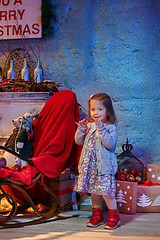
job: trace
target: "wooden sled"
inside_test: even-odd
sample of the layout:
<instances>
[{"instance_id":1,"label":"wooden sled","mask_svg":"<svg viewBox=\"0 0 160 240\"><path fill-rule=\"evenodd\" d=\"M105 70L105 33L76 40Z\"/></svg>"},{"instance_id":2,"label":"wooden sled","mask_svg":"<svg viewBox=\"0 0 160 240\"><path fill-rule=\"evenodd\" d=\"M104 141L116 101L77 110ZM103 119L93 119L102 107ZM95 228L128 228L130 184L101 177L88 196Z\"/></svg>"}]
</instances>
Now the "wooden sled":
<instances>
[{"instance_id":1,"label":"wooden sled","mask_svg":"<svg viewBox=\"0 0 160 240\"><path fill-rule=\"evenodd\" d=\"M36 176L32 179L31 184L34 184L37 180L43 188L47 191L50 197L51 201L51 205L49 209L49 210L43 212L43 211L40 210L35 206L39 203L33 201L27 192L26 186L22 183L23 182L13 180L9 178L0 178L0 203L3 199L7 199L8 202L10 206L11 206L9 210L8 209L0 210L0 226L4 227L5 228L12 228L23 227L29 225L37 224L45 222L49 219L54 217L61 213L62 212L68 209L72 206L74 202L72 201L70 202L66 205L62 207L59 207L57 203L57 199L55 194L53 192L44 182L44 176L42 173L38 173L37 176ZM12 220L19 214L29 207L33 207L32 208L37 217L36 219L30 221L24 222L10 221ZM25 197L26 201L22 206L18 206L17 200L15 199L13 195L9 194L7 190L6 191L6 186L11 187L17 190ZM30 162L30 161L23 157L19 154L13 151L2 146L0 146L0 149L8 152L20 158L25 161Z\"/></svg>"}]
</instances>

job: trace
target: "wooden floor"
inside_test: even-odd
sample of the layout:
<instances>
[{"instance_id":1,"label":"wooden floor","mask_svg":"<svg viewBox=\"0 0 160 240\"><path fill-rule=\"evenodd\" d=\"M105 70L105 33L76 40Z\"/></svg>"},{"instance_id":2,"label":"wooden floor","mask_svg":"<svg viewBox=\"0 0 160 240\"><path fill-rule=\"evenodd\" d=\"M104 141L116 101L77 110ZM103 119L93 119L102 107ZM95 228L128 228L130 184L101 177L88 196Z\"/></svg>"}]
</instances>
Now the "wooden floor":
<instances>
[{"instance_id":1,"label":"wooden floor","mask_svg":"<svg viewBox=\"0 0 160 240\"><path fill-rule=\"evenodd\" d=\"M92 213L87 211L81 211L69 210L60 214L59 217L55 217L42 224L33 225L20 228L4 229L0 228L0 240L5 239L15 240L19 239L24 240L49 240L53 239L62 240L86 240L101 240L105 239L112 240L116 240L120 239L123 240L154 240L160 240L160 213L137 213L134 215L120 214L121 220L121 226L114 230L106 230L101 226L97 228L90 228L86 227L86 224L89 219ZM22 216L20 214L14 221L32 220L35 217L32 213L26 214Z\"/></svg>"}]
</instances>

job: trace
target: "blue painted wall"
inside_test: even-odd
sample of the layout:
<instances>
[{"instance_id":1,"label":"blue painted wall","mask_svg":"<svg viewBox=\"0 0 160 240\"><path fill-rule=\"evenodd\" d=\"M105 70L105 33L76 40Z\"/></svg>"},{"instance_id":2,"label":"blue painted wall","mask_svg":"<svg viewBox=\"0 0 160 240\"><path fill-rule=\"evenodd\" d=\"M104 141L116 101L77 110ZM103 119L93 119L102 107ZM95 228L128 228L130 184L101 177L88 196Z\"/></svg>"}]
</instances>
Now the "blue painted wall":
<instances>
[{"instance_id":1,"label":"blue painted wall","mask_svg":"<svg viewBox=\"0 0 160 240\"><path fill-rule=\"evenodd\" d=\"M117 155L122 152L121 146L128 137L130 142L133 146L133 153L144 162L145 166L149 162L160 162L160 120L160 46L160 0L58 0L52 1L56 6L57 20L58 20L53 36L49 38L37 40L28 40L27 44L22 41L1 41L0 50L0 63L2 67L5 59L10 50L19 47L25 47L32 57L40 56L44 71L44 78L63 83L62 89L68 89L72 90L76 93L79 103L84 106L87 113L87 102L90 95L99 92L106 92L112 97L119 124L118 125L119 138L117 148Z\"/></svg>"}]
</instances>

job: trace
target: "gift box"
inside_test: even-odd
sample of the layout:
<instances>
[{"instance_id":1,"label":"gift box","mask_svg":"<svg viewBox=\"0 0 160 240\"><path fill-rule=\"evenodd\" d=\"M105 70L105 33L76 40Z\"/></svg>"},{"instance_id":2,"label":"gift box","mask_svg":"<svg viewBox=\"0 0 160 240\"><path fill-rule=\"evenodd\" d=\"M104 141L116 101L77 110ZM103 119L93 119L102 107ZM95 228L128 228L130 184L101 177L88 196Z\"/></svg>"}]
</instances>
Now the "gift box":
<instances>
[{"instance_id":1,"label":"gift box","mask_svg":"<svg viewBox=\"0 0 160 240\"><path fill-rule=\"evenodd\" d=\"M154 184L149 180L148 179L144 185L138 185L137 190L137 206L136 211L139 212L160 212L160 185L156 184Z\"/></svg>"},{"instance_id":2,"label":"gift box","mask_svg":"<svg viewBox=\"0 0 160 240\"><path fill-rule=\"evenodd\" d=\"M54 179L50 181L50 187L51 189L55 194L57 198L57 202L59 206L63 207L64 206L70 202L72 201L72 193L75 181L74 177L73 179L69 179L62 181L55 181Z\"/></svg>"},{"instance_id":3,"label":"gift box","mask_svg":"<svg viewBox=\"0 0 160 240\"><path fill-rule=\"evenodd\" d=\"M86 194L82 193L81 195L80 193L79 209L82 211L92 211L92 202L90 194Z\"/></svg>"},{"instance_id":4,"label":"gift box","mask_svg":"<svg viewBox=\"0 0 160 240\"><path fill-rule=\"evenodd\" d=\"M117 207L120 213L134 214L136 213L136 209L137 193L137 182L132 182L116 180L116 195Z\"/></svg>"},{"instance_id":5,"label":"gift box","mask_svg":"<svg viewBox=\"0 0 160 240\"><path fill-rule=\"evenodd\" d=\"M159 183L160 185L160 163L151 163L147 165L147 179L148 179L153 183Z\"/></svg>"},{"instance_id":6,"label":"gift box","mask_svg":"<svg viewBox=\"0 0 160 240\"><path fill-rule=\"evenodd\" d=\"M60 175L55 178L54 177L54 181L62 181L67 180L71 178L71 173L70 169L65 169L67 170L63 171Z\"/></svg>"}]
</instances>

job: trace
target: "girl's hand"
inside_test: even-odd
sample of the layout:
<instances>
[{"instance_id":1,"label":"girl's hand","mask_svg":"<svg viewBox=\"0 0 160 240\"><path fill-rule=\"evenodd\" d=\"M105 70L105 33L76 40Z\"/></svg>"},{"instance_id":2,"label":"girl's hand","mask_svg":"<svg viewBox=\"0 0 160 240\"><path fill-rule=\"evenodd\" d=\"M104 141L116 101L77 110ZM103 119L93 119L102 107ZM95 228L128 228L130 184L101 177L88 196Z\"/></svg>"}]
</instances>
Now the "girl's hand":
<instances>
[{"instance_id":1,"label":"girl's hand","mask_svg":"<svg viewBox=\"0 0 160 240\"><path fill-rule=\"evenodd\" d=\"M87 123L89 122L85 119L82 120L78 122L79 123L75 122L78 126L78 127L83 128L87 128Z\"/></svg>"},{"instance_id":2,"label":"girl's hand","mask_svg":"<svg viewBox=\"0 0 160 240\"><path fill-rule=\"evenodd\" d=\"M104 124L103 122L99 120L95 120L95 125L98 127L96 128L101 128L105 125Z\"/></svg>"},{"instance_id":3,"label":"girl's hand","mask_svg":"<svg viewBox=\"0 0 160 240\"><path fill-rule=\"evenodd\" d=\"M85 119L82 120L78 122L79 123L75 122L78 126L79 130L84 133L85 133L88 127L87 125L88 121Z\"/></svg>"}]
</instances>

